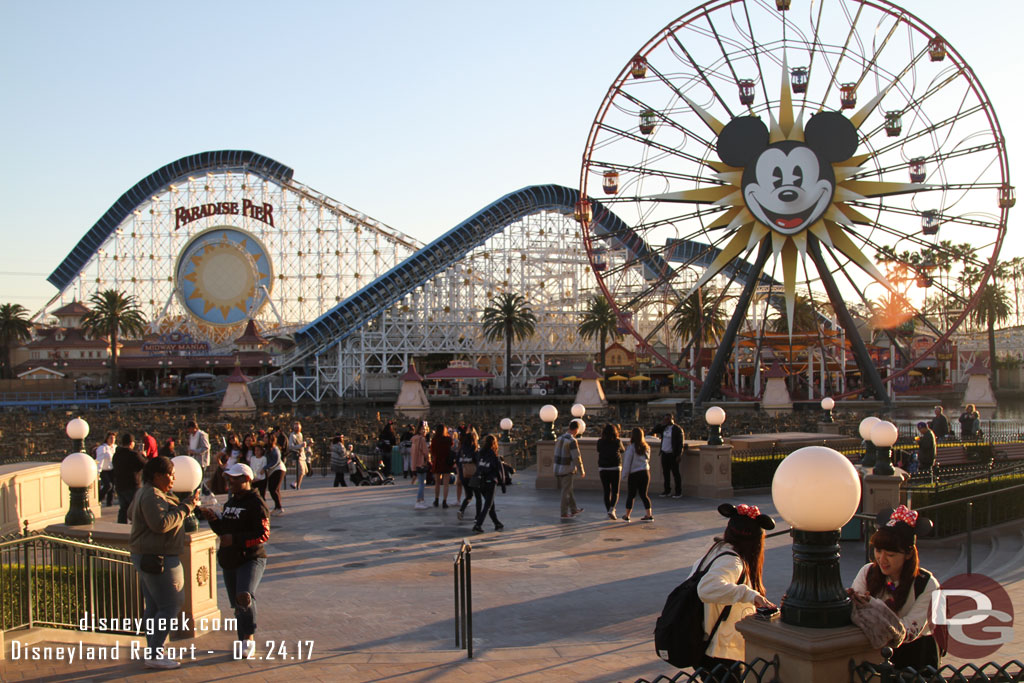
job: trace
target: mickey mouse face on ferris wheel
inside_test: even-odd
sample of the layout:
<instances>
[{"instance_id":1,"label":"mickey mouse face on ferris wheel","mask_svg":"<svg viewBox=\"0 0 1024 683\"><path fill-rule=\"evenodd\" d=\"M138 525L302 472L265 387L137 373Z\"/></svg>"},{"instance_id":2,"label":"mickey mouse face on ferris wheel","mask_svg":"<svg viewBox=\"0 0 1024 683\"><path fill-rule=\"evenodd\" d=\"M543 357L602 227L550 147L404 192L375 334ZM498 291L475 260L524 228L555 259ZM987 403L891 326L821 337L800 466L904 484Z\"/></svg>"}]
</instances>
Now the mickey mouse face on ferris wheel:
<instances>
[{"instance_id":1,"label":"mickey mouse face on ferris wheel","mask_svg":"<svg viewBox=\"0 0 1024 683\"><path fill-rule=\"evenodd\" d=\"M811 117L806 126L804 142L788 140L769 144L769 131L759 118L751 116L738 117L725 126L718 139L717 152L722 161L731 166L743 168L742 193L746 206L761 223L780 234L793 235L809 227L821 218L834 198L836 180L831 164L851 158L857 147L857 133L852 123L841 114L834 112L821 112Z\"/></svg>"}]
</instances>

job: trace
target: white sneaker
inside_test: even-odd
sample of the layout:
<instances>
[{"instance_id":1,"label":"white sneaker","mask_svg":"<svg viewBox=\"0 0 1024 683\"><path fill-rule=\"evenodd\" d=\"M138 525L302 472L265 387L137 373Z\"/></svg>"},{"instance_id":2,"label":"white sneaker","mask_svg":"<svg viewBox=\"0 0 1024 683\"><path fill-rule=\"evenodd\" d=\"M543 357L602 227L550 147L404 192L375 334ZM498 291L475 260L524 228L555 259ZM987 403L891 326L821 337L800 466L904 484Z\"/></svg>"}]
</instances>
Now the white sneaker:
<instances>
[{"instance_id":1,"label":"white sneaker","mask_svg":"<svg viewBox=\"0 0 1024 683\"><path fill-rule=\"evenodd\" d=\"M417 501L414 506L414 509L426 509L428 506L425 501Z\"/></svg>"},{"instance_id":2,"label":"white sneaker","mask_svg":"<svg viewBox=\"0 0 1024 683\"><path fill-rule=\"evenodd\" d=\"M249 639L240 641L241 645L240 650L241 658L246 659L254 659L256 654L256 644L254 639Z\"/></svg>"},{"instance_id":3,"label":"white sneaker","mask_svg":"<svg viewBox=\"0 0 1024 683\"><path fill-rule=\"evenodd\" d=\"M157 658L153 659L145 660L145 667L152 669L160 669L167 670L180 668L181 664L175 660L167 658Z\"/></svg>"}]
</instances>

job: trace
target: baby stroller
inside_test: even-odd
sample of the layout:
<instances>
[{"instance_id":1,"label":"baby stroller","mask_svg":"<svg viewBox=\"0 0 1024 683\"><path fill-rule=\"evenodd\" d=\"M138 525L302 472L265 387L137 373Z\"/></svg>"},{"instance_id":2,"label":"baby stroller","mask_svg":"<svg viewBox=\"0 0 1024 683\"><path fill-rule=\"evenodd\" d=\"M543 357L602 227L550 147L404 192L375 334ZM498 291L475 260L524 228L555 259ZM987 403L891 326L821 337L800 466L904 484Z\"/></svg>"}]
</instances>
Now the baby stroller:
<instances>
[{"instance_id":1,"label":"baby stroller","mask_svg":"<svg viewBox=\"0 0 1024 683\"><path fill-rule=\"evenodd\" d=\"M394 484L394 478L391 476L385 476L380 470L369 470L358 457L352 457L348 464L350 479L354 485L360 486L381 485Z\"/></svg>"}]
</instances>

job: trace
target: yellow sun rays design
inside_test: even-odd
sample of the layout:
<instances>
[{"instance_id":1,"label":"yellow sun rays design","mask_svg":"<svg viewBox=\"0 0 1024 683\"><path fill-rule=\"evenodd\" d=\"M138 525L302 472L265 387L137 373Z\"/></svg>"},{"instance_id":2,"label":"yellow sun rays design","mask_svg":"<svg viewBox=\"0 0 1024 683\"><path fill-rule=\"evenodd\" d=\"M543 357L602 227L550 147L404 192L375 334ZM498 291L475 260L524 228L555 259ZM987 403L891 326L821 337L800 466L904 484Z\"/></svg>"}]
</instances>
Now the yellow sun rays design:
<instances>
[{"instance_id":1,"label":"yellow sun rays design","mask_svg":"<svg viewBox=\"0 0 1024 683\"><path fill-rule=\"evenodd\" d=\"M851 180L874 155L865 153L832 165L836 182L833 200L819 219L800 233L789 235L783 234L760 222L746 206L742 190L743 167L734 167L717 160L706 160L706 164L715 171L714 177L726 185L714 185L656 195L651 198L661 201L716 205L728 208L709 225L707 229L724 229L729 235L728 242L686 295L690 296L742 254L749 252L770 236L774 259L781 264L789 330L791 336L797 283L796 279L798 260L806 260L808 231L829 248L842 254L890 291L896 290L851 238L850 229L856 224L872 224L870 220L849 204L854 201L919 191L924 188L923 184ZM769 110L769 144L786 141L804 142L804 126L802 115L795 117L787 62L784 57L782 67L783 72L778 118ZM680 96L718 137L725 125L686 96ZM881 101L888 90L884 89L849 119L857 131Z\"/></svg>"}]
</instances>

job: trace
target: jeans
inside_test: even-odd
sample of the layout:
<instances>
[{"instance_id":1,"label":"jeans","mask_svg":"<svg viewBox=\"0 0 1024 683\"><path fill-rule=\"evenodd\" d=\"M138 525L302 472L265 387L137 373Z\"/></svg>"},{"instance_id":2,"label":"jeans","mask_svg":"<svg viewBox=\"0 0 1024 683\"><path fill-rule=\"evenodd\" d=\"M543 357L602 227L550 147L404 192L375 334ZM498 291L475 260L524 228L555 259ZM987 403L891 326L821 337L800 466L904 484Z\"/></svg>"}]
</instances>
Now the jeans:
<instances>
[{"instance_id":1,"label":"jeans","mask_svg":"<svg viewBox=\"0 0 1024 683\"><path fill-rule=\"evenodd\" d=\"M276 470L268 475L268 489L275 505L274 510L283 509L280 498L280 491L284 477L285 472L281 470Z\"/></svg>"},{"instance_id":2,"label":"jeans","mask_svg":"<svg viewBox=\"0 0 1024 683\"><path fill-rule=\"evenodd\" d=\"M333 486L336 487L340 486L343 487L347 487L344 470L337 470L335 473L335 477Z\"/></svg>"},{"instance_id":3,"label":"jeans","mask_svg":"<svg viewBox=\"0 0 1024 683\"><path fill-rule=\"evenodd\" d=\"M100 471L100 484L98 497L100 502L106 500L105 506L111 506L115 489L113 482L113 474L112 470Z\"/></svg>"},{"instance_id":4,"label":"jeans","mask_svg":"<svg viewBox=\"0 0 1024 683\"><path fill-rule=\"evenodd\" d=\"M478 498L483 497L482 509L478 512L475 521L475 527L481 527L488 514L496 529L503 526L497 518L494 501L495 490L496 486L494 482L484 482L478 492Z\"/></svg>"},{"instance_id":5,"label":"jeans","mask_svg":"<svg viewBox=\"0 0 1024 683\"><path fill-rule=\"evenodd\" d=\"M648 494L648 490L650 481L650 474L649 469L630 473L627 480L628 492L625 506L627 511L632 509L635 497L639 496L646 510L650 512L652 505Z\"/></svg>"},{"instance_id":6,"label":"jeans","mask_svg":"<svg viewBox=\"0 0 1024 683\"><path fill-rule=\"evenodd\" d=\"M475 501L476 517L480 517L482 506L482 498L480 492L469 485L469 479L463 479L464 498L460 507L460 511L464 512L471 498Z\"/></svg>"},{"instance_id":7,"label":"jeans","mask_svg":"<svg viewBox=\"0 0 1024 683\"><path fill-rule=\"evenodd\" d=\"M117 523L124 524L128 524L127 513L130 505L138 489L135 487L130 488L118 488L117 491L119 502L119 508L117 516Z\"/></svg>"},{"instance_id":8,"label":"jeans","mask_svg":"<svg viewBox=\"0 0 1024 683\"><path fill-rule=\"evenodd\" d=\"M617 468L613 470L600 470L599 474L603 489L604 503L606 510L610 512L615 509L618 500L619 492L619 482L621 470Z\"/></svg>"},{"instance_id":9,"label":"jeans","mask_svg":"<svg viewBox=\"0 0 1024 683\"><path fill-rule=\"evenodd\" d=\"M417 502L424 501L427 472L417 472L416 475L418 482L417 498Z\"/></svg>"},{"instance_id":10,"label":"jeans","mask_svg":"<svg viewBox=\"0 0 1024 683\"><path fill-rule=\"evenodd\" d=\"M565 517L578 511L578 507L575 500L573 487L574 473L560 475L556 475L556 479L561 496L561 515Z\"/></svg>"},{"instance_id":11,"label":"jeans","mask_svg":"<svg viewBox=\"0 0 1024 683\"><path fill-rule=\"evenodd\" d=\"M179 616L184 600L184 573L179 557L174 555L164 555L164 573L157 575L141 571L141 553L131 552L131 560L138 573L144 598L143 629L146 634L147 646L151 648L163 647L168 635L168 630L158 630L160 619L170 620Z\"/></svg>"},{"instance_id":12,"label":"jeans","mask_svg":"<svg viewBox=\"0 0 1024 683\"><path fill-rule=\"evenodd\" d=\"M670 452L661 452L661 460L663 476L663 492L666 496L671 493L671 480L674 480L675 495L681 495L681 479L679 467L679 458Z\"/></svg>"},{"instance_id":13,"label":"jeans","mask_svg":"<svg viewBox=\"0 0 1024 683\"><path fill-rule=\"evenodd\" d=\"M257 612L255 594L266 567L267 558L261 557L243 563L236 567L230 568L222 566L222 570L230 605L234 610L237 621L237 634L239 640L245 640L255 633ZM237 597L242 594L248 594L248 605L240 605Z\"/></svg>"}]
</instances>

